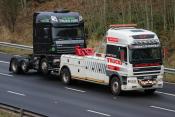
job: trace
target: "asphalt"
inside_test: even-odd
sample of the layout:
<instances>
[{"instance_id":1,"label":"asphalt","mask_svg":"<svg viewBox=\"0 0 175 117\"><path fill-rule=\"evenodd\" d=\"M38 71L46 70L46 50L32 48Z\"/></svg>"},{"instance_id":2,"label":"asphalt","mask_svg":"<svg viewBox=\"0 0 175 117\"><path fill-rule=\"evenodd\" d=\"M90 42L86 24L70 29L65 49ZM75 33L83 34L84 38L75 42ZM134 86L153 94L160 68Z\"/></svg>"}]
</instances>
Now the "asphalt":
<instances>
[{"instance_id":1,"label":"asphalt","mask_svg":"<svg viewBox=\"0 0 175 117\"><path fill-rule=\"evenodd\" d=\"M154 95L150 96L146 95L142 92L136 91L128 92L124 92L121 96L115 97L110 93L109 88L105 86L82 82L78 81L69 86L63 85L58 76L53 76L45 77L36 73L37 72L32 71L27 74L23 75L16 75L9 72L8 69L9 64L8 63L11 57L11 55L1 53L0 56L0 102L25 109L51 117L155 117L174 117L175 111L175 84L165 83L163 89L158 90Z\"/></svg>"}]
</instances>

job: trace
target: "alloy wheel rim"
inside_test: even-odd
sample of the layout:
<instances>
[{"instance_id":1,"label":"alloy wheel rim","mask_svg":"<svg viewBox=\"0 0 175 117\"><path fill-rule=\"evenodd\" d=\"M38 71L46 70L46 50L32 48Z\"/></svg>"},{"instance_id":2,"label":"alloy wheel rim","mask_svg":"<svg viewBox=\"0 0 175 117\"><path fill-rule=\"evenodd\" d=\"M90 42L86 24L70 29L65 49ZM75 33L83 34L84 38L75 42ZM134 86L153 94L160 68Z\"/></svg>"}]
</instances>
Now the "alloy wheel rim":
<instances>
[{"instance_id":1,"label":"alloy wheel rim","mask_svg":"<svg viewBox=\"0 0 175 117\"><path fill-rule=\"evenodd\" d=\"M118 92L118 86L119 86L118 82L114 82L112 88L115 93Z\"/></svg>"},{"instance_id":2,"label":"alloy wheel rim","mask_svg":"<svg viewBox=\"0 0 175 117\"><path fill-rule=\"evenodd\" d=\"M17 67L16 63L13 62L12 65L12 70L15 71L17 70Z\"/></svg>"},{"instance_id":3,"label":"alloy wheel rim","mask_svg":"<svg viewBox=\"0 0 175 117\"><path fill-rule=\"evenodd\" d=\"M42 66L42 70L45 71L47 70L47 63L45 62L43 62L41 68Z\"/></svg>"},{"instance_id":4,"label":"alloy wheel rim","mask_svg":"<svg viewBox=\"0 0 175 117\"><path fill-rule=\"evenodd\" d=\"M24 62L23 61L22 66L23 71L26 71L27 67L26 63Z\"/></svg>"},{"instance_id":5,"label":"alloy wheel rim","mask_svg":"<svg viewBox=\"0 0 175 117\"><path fill-rule=\"evenodd\" d=\"M63 75L63 78L64 82L68 82L68 77L65 72Z\"/></svg>"}]
</instances>

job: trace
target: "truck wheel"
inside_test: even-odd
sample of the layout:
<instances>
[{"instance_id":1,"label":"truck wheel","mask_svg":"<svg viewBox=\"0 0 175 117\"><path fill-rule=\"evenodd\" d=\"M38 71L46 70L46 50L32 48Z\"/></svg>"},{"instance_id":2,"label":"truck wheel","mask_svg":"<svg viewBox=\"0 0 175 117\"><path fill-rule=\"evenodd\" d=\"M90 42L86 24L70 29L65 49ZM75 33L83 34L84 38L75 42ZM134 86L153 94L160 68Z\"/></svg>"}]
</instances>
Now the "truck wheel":
<instances>
[{"instance_id":1,"label":"truck wheel","mask_svg":"<svg viewBox=\"0 0 175 117\"><path fill-rule=\"evenodd\" d=\"M69 85L71 84L71 74L68 68L63 68L61 71L61 75L62 81L64 84Z\"/></svg>"},{"instance_id":2,"label":"truck wheel","mask_svg":"<svg viewBox=\"0 0 175 117\"><path fill-rule=\"evenodd\" d=\"M48 65L48 60L45 58L44 57L41 61L40 66L41 73L44 75L49 75L50 73L50 71L48 69L49 63Z\"/></svg>"},{"instance_id":3,"label":"truck wheel","mask_svg":"<svg viewBox=\"0 0 175 117\"><path fill-rule=\"evenodd\" d=\"M27 62L23 60L21 63L21 67L22 73L27 73L29 71L28 64Z\"/></svg>"},{"instance_id":4,"label":"truck wheel","mask_svg":"<svg viewBox=\"0 0 175 117\"><path fill-rule=\"evenodd\" d=\"M143 91L145 92L145 94L149 95L153 95L156 90L157 89L147 89Z\"/></svg>"},{"instance_id":5,"label":"truck wheel","mask_svg":"<svg viewBox=\"0 0 175 117\"><path fill-rule=\"evenodd\" d=\"M18 65L18 63L16 59L13 59L11 62L10 67L12 72L16 74L19 74L20 73L20 69Z\"/></svg>"},{"instance_id":6,"label":"truck wheel","mask_svg":"<svg viewBox=\"0 0 175 117\"><path fill-rule=\"evenodd\" d=\"M110 85L111 91L114 96L117 96L121 94L121 84L120 80L116 77L113 77L110 83Z\"/></svg>"}]
</instances>

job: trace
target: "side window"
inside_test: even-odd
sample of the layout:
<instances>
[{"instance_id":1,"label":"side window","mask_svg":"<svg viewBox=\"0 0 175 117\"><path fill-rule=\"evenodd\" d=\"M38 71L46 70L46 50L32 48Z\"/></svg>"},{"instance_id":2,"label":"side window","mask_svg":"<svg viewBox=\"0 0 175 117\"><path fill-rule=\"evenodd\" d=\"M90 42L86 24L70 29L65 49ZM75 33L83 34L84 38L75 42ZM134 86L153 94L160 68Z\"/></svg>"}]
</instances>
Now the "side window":
<instances>
[{"instance_id":1,"label":"side window","mask_svg":"<svg viewBox=\"0 0 175 117\"><path fill-rule=\"evenodd\" d=\"M107 46L106 50L107 48L106 53L107 55L105 56L110 57L118 58L119 60L119 53L120 55L119 51L119 47L117 46L111 45L107 45Z\"/></svg>"},{"instance_id":2,"label":"side window","mask_svg":"<svg viewBox=\"0 0 175 117\"><path fill-rule=\"evenodd\" d=\"M38 25L37 29L36 33L37 32L38 39L44 41L46 39L50 38L51 33L51 29L49 27L39 26Z\"/></svg>"},{"instance_id":3,"label":"side window","mask_svg":"<svg viewBox=\"0 0 175 117\"><path fill-rule=\"evenodd\" d=\"M109 57L113 57L118 59L123 60L126 62L127 62L127 48L126 47L122 47L111 45L107 45L106 56Z\"/></svg>"}]
</instances>

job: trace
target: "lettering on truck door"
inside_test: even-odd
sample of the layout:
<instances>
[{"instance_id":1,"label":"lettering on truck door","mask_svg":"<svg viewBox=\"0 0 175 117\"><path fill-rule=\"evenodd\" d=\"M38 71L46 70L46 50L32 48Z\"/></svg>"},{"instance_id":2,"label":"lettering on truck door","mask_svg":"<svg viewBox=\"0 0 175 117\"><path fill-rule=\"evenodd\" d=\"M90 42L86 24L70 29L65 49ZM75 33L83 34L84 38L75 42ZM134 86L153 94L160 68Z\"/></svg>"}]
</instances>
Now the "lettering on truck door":
<instances>
[{"instance_id":1,"label":"lettering on truck door","mask_svg":"<svg viewBox=\"0 0 175 117\"><path fill-rule=\"evenodd\" d=\"M127 47L121 47L114 45L107 45L107 50L106 54L107 53L106 57L107 65L107 71L110 71L107 73L111 73L108 75L112 75L111 74L116 72L118 74L122 76L127 73L127 60L128 62L127 57Z\"/></svg>"}]
</instances>

